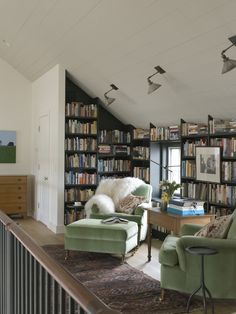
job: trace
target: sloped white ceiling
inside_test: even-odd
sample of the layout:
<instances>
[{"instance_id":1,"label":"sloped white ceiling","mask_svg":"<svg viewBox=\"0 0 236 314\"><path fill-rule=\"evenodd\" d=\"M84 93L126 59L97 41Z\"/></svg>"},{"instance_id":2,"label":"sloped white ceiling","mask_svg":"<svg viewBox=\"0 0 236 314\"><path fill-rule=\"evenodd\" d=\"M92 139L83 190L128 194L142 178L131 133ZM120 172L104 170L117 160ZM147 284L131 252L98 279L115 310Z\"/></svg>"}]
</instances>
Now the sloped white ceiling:
<instances>
[{"instance_id":1,"label":"sloped white ceiling","mask_svg":"<svg viewBox=\"0 0 236 314\"><path fill-rule=\"evenodd\" d=\"M236 34L236 0L230 0L40 0L0 0L0 56L30 80L36 79L56 64L61 63L83 88L92 96L102 98L112 82L120 88L109 95L117 99L108 109L127 123L131 123L137 126L146 127L151 123L162 125L179 123L180 118L197 121L207 121L207 114L222 118L236 117L235 101L236 91L236 69L223 75L221 73L222 66L221 51L230 45L228 38ZM156 75L153 80L162 84L162 88L147 96L147 77L155 72L154 68L159 64L167 73ZM236 60L236 47L232 47L226 54Z\"/></svg>"}]
</instances>

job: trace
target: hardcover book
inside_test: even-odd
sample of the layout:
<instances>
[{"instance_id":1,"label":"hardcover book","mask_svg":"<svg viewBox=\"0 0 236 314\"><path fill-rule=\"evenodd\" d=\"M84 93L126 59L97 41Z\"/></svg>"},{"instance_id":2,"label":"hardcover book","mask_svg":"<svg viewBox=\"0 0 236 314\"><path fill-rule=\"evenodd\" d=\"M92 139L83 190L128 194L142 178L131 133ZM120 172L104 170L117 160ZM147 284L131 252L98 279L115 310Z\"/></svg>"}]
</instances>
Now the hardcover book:
<instances>
[{"instance_id":1,"label":"hardcover book","mask_svg":"<svg viewBox=\"0 0 236 314\"><path fill-rule=\"evenodd\" d=\"M101 221L101 222L105 224L109 224L120 223L128 223L128 220L120 217L110 217L108 218Z\"/></svg>"}]
</instances>

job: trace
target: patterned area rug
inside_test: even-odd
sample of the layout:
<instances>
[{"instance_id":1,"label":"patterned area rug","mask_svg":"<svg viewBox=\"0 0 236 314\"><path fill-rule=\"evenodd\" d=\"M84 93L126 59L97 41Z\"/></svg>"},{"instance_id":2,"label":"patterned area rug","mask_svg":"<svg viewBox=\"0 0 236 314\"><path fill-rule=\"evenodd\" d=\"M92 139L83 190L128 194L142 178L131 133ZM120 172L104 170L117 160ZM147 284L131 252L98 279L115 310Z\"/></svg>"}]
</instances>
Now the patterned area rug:
<instances>
[{"instance_id":1,"label":"patterned area rug","mask_svg":"<svg viewBox=\"0 0 236 314\"><path fill-rule=\"evenodd\" d=\"M120 259L108 254L91 253L83 252L72 252L68 261L64 261L65 253L63 245L48 245L42 247L46 252L58 262L77 279L81 282L109 306L113 309L119 310L121 313L134 314L147 314L151 313L162 314L175 314L186 313L186 307L188 296L172 291L166 291L164 302L159 302L160 290L160 282L125 263L121 266ZM192 311L201 308L201 302L195 299L190 307Z\"/></svg>"}]
</instances>

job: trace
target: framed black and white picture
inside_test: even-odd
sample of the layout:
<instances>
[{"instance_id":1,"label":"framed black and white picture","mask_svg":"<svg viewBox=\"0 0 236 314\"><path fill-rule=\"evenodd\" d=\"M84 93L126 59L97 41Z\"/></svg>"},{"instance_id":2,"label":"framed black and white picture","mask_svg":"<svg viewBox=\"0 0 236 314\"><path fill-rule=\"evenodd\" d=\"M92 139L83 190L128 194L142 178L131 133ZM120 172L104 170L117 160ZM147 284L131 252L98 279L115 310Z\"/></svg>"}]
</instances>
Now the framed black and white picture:
<instances>
[{"instance_id":1,"label":"framed black and white picture","mask_svg":"<svg viewBox=\"0 0 236 314\"><path fill-rule=\"evenodd\" d=\"M211 147L197 146L196 149L196 180L199 181L211 182L216 183L220 183L221 181L221 173L220 169L221 159L221 151L220 147Z\"/></svg>"}]
</instances>

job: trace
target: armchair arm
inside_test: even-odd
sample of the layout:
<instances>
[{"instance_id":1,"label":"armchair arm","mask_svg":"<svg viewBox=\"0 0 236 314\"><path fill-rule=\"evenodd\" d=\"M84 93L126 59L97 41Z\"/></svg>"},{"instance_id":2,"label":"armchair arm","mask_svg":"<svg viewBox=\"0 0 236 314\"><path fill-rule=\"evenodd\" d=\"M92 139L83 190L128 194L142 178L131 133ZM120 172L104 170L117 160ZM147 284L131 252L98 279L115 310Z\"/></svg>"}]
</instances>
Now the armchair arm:
<instances>
[{"instance_id":1,"label":"armchair arm","mask_svg":"<svg viewBox=\"0 0 236 314\"><path fill-rule=\"evenodd\" d=\"M191 235L193 235L203 227L203 225L195 224L184 224L181 228L180 232L180 236Z\"/></svg>"},{"instance_id":2,"label":"armchair arm","mask_svg":"<svg viewBox=\"0 0 236 314\"><path fill-rule=\"evenodd\" d=\"M182 236L176 243L176 248L178 256L180 268L184 271L186 270L186 254L189 254L184 249L190 246L204 246L212 248L217 250L218 254L222 254L225 261L228 257L234 255L234 261L236 257L236 240L225 239L209 238L204 237L188 236Z\"/></svg>"}]
</instances>

